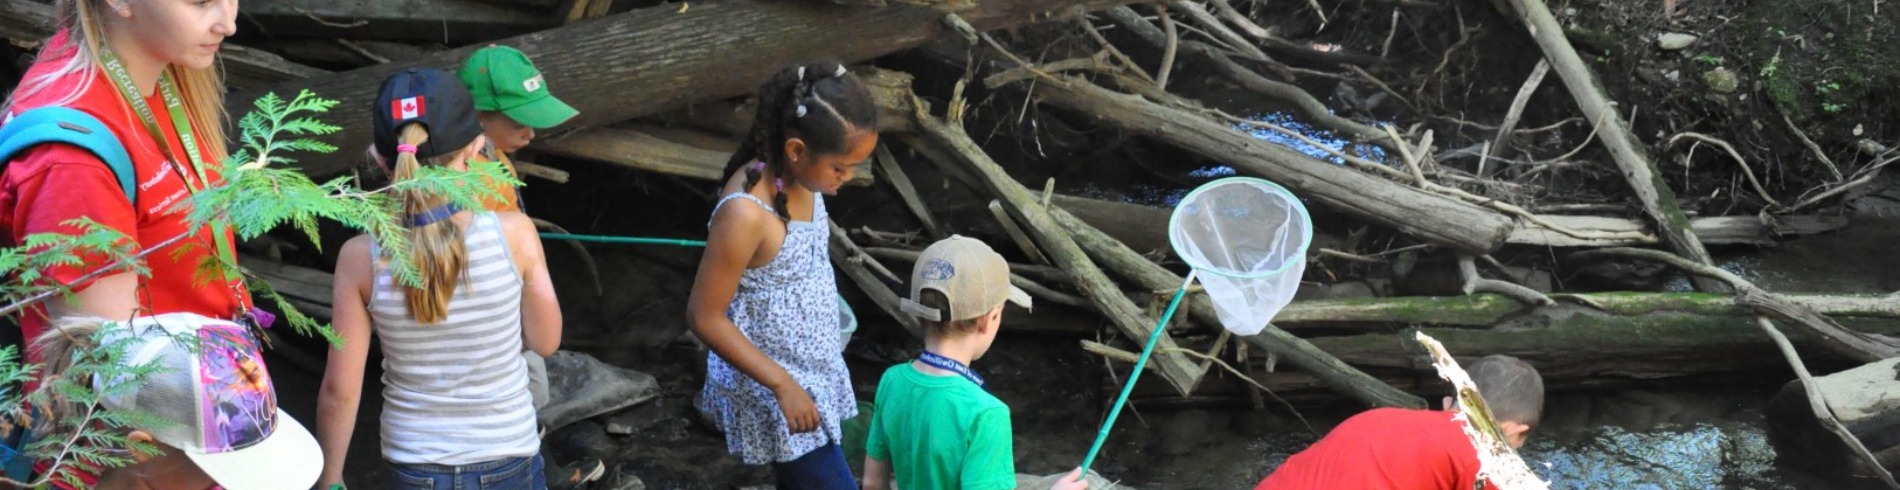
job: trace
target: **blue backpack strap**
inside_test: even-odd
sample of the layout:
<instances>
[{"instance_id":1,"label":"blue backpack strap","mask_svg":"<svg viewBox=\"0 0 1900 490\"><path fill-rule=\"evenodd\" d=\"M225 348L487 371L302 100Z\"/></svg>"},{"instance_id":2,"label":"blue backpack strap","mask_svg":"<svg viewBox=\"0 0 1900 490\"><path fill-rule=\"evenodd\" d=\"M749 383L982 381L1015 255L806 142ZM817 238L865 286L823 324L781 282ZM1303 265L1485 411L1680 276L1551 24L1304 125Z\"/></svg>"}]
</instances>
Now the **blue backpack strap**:
<instances>
[{"instance_id":1,"label":"blue backpack strap","mask_svg":"<svg viewBox=\"0 0 1900 490\"><path fill-rule=\"evenodd\" d=\"M129 202L136 203L136 177L130 156L118 139L103 123L85 112L66 107L48 106L25 111L0 127L0 168L20 152L44 143L64 143L87 150L104 162L113 173Z\"/></svg>"}]
</instances>

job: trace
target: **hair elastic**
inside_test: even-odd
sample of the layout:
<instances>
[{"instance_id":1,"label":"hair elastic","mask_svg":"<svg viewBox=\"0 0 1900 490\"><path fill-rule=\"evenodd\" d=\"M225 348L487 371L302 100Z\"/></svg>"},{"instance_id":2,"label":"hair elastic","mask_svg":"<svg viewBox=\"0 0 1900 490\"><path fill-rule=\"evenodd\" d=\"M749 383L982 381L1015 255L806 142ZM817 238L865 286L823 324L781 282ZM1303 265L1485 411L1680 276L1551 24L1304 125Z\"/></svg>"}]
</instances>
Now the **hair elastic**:
<instances>
[{"instance_id":1,"label":"hair elastic","mask_svg":"<svg viewBox=\"0 0 1900 490\"><path fill-rule=\"evenodd\" d=\"M407 221L408 226L413 228L427 226L447 219L461 211L461 208L454 203L448 203L422 213L416 214L409 217Z\"/></svg>"},{"instance_id":2,"label":"hair elastic","mask_svg":"<svg viewBox=\"0 0 1900 490\"><path fill-rule=\"evenodd\" d=\"M413 154L417 153L418 149L415 145L407 144L398 144L396 147L398 154L405 154L403 153Z\"/></svg>"}]
</instances>

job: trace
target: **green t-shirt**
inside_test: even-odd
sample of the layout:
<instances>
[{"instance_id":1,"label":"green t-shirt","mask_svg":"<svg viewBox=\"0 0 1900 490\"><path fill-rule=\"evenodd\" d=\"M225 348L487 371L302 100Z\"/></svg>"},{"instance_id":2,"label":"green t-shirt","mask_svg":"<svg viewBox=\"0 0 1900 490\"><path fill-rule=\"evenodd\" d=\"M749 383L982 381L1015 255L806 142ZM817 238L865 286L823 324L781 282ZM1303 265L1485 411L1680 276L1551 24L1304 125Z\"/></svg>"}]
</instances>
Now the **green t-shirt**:
<instances>
[{"instance_id":1,"label":"green t-shirt","mask_svg":"<svg viewBox=\"0 0 1900 490\"><path fill-rule=\"evenodd\" d=\"M1013 463L1012 432L1008 407L976 384L959 376L935 376L918 372L910 362L889 368L881 379L875 398L875 408L866 444L868 458L891 463L898 488L905 490L1006 490L1017 487Z\"/></svg>"}]
</instances>

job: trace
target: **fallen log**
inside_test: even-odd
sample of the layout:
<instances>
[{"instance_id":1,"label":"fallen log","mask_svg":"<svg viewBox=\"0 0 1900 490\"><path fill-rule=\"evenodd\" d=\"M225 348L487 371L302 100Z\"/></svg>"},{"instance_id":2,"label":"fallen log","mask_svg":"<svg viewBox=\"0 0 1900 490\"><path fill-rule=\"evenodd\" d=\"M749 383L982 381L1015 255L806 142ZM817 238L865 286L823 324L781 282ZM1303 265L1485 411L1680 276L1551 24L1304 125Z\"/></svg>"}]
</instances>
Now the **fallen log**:
<instances>
[{"instance_id":1,"label":"fallen log","mask_svg":"<svg viewBox=\"0 0 1900 490\"><path fill-rule=\"evenodd\" d=\"M1696 275L1720 280L1736 291L1734 299L1737 305L1747 307L1758 315L1787 323L1795 327L1806 338L1812 339L1833 353L1862 362L1869 362L1900 356L1900 339L1854 331L1839 324L1807 307L1793 303L1785 298L1762 290L1746 280L1728 271L1656 250L1625 248L1607 248L1571 254L1571 260L1589 260L1596 257L1612 257L1635 258L1664 263Z\"/></svg>"},{"instance_id":2,"label":"fallen log","mask_svg":"<svg viewBox=\"0 0 1900 490\"><path fill-rule=\"evenodd\" d=\"M625 124L575 132L544 139L537 139L532 148L550 154L595 161L657 173L710 181L720 180L728 159L735 150L737 145L717 136L701 133L697 136L679 134L693 131L677 128L663 129L637 124ZM872 172L858 172L848 184L857 186L870 185L873 181ZM671 133L670 138L661 135Z\"/></svg>"},{"instance_id":3,"label":"fallen log","mask_svg":"<svg viewBox=\"0 0 1900 490\"><path fill-rule=\"evenodd\" d=\"M1103 121L1230 165L1244 173L1261 176L1287 187L1306 198L1429 241L1467 253L1482 254L1498 249L1516 226L1511 218L1484 208L1335 165L1259 139L1196 114L1151 102L1138 96L1110 91L1076 77L1063 76L1060 83L1044 81L1035 85L1032 93L1040 101L1097 117Z\"/></svg>"},{"instance_id":4,"label":"fallen log","mask_svg":"<svg viewBox=\"0 0 1900 490\"><path fill-rule=\"evenodd\" d=\"M1173 253L1167 234L1166 224L1171 218L1172 210L1168 208L1100 199L1057 194L1048 199L1050 203L1070 213L1084 222L1140 254ZM1316 254L1319 248L1339 246L1343 239L1315 230L1309 250L1309 256ZM1044 199L1044 195L1038 191L1031 191L1031 196L1039 200Z\"/></svg>"},{"instance_id":5,"label":"fallen log","mask_svg":"<svg viewBox=\"0 0 1900 490\"><path fill-rule=\"evenodd\" d=\"M1086 256L1078 245L1030 195L1026 189L1007 174L959 127L954 127L928 114L919 99L915 122L923 136L940 145L955 161L942 164L961 166L980 177L992 193L1002 200L1012 215L1021 220L1052 260L1074 278L1077 289L1125 335L1135 339L1147 339L1157 326L1153 320L1126 298L1117 286ZM1206 370L1173 350L1176 344L1164 331L1156 343L1157 352L1152 359L1164 378L1183 396L1190 394Z\"/></svg>"},{"instance_id":6,"label":"fallen log","mask_svg":"<svg viewBox=\"0 0 1900 490\"><path fill-rule=\"evenodd\" d=\"M1775 217L1772 225L1752 216L1733 216L1698 218L1690 220L1691 227L1703 244L1771 246L1777 244L1777 237L1811 235L1835 230L1847 226L1848 218L1839 216L1797 215ZM1647 225L1636 220L1619 218L1588 216L1541 216L1544 220L1569 229L1596 235L1608 236L1612 234L1626 236L1633 232L1641 234L1640 238L1578 238L1529 223L1513 231L1507 240L1508 244L1553 247L1605 247L1658 244L1659 240Z\"/></svg>"},{"instance_id":7,"label":"fallen log","mask_svg":"<svg viewBox=\"0 0 1900 490\"><path fill-rule=\"evenodd\" d=\"M1518 301L1495 294L1436 297L1400 297L1295 301L1275 316L1275 325L1291 330L1322 330L1389 331L1410 326L1424 325L1455 328L1536 328L1563 320L1553 320L1583 307L1612 316L1639 316L1664 311L1705 316L1741 318L1753 314L1753 310L1736 304L1732 295L1710 293L1670 293L1617 292L1607 293L1554 295L1560 304L1548 307L1527 307ZM1810 308L1817 312L1851 322L1878 320L1900 321L1900 298L1870 295L1791 294L1783 296L1790 302Z\"/></svg>"},{"instance_id":8,"label":"fallen log","mask_svg":"<svg viewBox=\"0 0 1900 490\"><path fill-rule=\"evenodd\" d=\"M430 41L453 45L471 44L498 38L523 34L558 25L560 20L546 14L547 9L523 9L464 0L343 1L329 0L274 0L261 2L245 2L242 11L244 19L275 36L365 39L395 41Z\"/></svg>"},{"instance_id":9,"label":"fallen log","mask_svg":"<svg viewBox=\"0 0 1900 490\"><path fill-rule=\"evenodd\" d=\"M535 61L554 93L582 112L559 130L572 132L704 102L747 94L775 70L792 61L823 59L857 62L913 47L944 35L942 10L899 4L884 8L840 8L815 2L733 1L691 4L690 10L671 4L642 8L590 21L495 41L518 48ZM414 60L374 66L234 93L232 99L247 103L229 106L233 113L243 113L251 99L266 90L289 94L305 88L341 103L325 118L342 125L344 130L326 140L346 149L367 146L369 125L348 123L365 120L379 82L392 73L418 65L453 70L479 45L471 45ZM1086 11L1122 4L1127 0L994 0L975 4L957 15L979 29L987 30L1017 26L1046 18L1049 12L1071 9ZM319 177L345 170L353 163L348 151L301 160L305 172Z\"/></svg>"},{"instance_id":10,"label":"fallen log","mask_svg":"<svg viewBox=\"0 0 1900 490\"><path fill-rule=\"evenodd\" d=\"M1495 353L1519 357L1536 366L1549 389L1598 389L1666 384L1718 378L1756 380L1766 376L1791 377L1774 341L1760 332L1751 313L1717 315L1661 309L1635 315L1609 315L1572 305L1558 305L1570 313L1559 321L1530 328L1423 328L1425 332L1449 346L1464 362ZM1312 345L1367 374L1370 379L1403 393L1437 397L1446 393L1444 385L1438 382L1428 354L1412 338L1413 327L1388 333L1308 338ZM1246 370L1252 379L1282 397L1312 399L1321 391L1340 391L1304 369L1265 371L1264 360L1256 359ZM1222 397L1239 404L1239 395L1252 388L1220 372L1209 374L1196 396ZM1792 343L1813 361L1836 367L1853 365L1853 360L1831 353L1813 339L1795 334ZM1847 319L1856 330L1892 335L1900 333L1900 319L1891 317ZM1172 392L1138 387L1138 395L1171 397ZM1284 368L1290 359L1281 356L1278 364Z\"/></svg>"},{"instance_id":11,"label":"fallen log","mask_svg":"<svg viewBox=\"0 0 1900 490\"><path fill-rule=\"evenodd\" d=\"M1711 265L1712 260L1679 205L1676 196L1663 178L1602 87L1565 36L1564 31L1543 0L1509 0L1508 3L1528 28L1530 34L1571 93L1585 116L1595 127L1600 141L1609 152L1643 208L1646 216L1656 228L1663 244L1676 253L1698 264ZM1692 277L1693 284L1701 291L1723 291L1721 282L1702 277Z\"/></svg>"},{"instance_id":12,"label":"fallen log","mask_svg":"<svg viewBox=\"0 0 1900 490\"><path fill-rule=\"evenodd\" d=\"M227 43L220 48L220 56L225 72L225 81L228 87L239 90L254 89L279 82L309 78L328 73L327 71L290 62L277 55L259 50ZM0 36L24 45L37 45L53 34L52 7L28 0L0 0ZM253 97L226 97L233 114L244 114L252 109ZM295 95L295 91L279 95Z\"/></svg>"}]
</instances>

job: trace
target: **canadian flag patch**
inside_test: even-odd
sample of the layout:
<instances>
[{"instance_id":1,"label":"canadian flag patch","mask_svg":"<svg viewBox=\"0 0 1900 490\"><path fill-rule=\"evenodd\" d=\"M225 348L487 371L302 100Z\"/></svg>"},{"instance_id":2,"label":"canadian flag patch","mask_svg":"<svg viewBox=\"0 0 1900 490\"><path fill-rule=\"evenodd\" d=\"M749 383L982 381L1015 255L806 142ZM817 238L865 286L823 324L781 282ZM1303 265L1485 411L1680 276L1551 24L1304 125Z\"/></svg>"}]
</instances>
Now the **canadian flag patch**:
<instances>
[{"instance_id":1,"label":"canadian flag patch","mask_svg":"<svg viewBox=\"0 0 1900 490\"><path fill-rule=\"evenodd\" d=\"M420 96L393 100L391 110L393 117L396 121L400 121L412 119L420 117L424 114L424 98Z\"/></svg>"}]
</instances>

